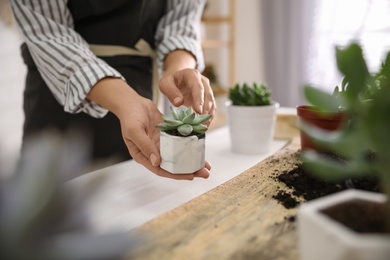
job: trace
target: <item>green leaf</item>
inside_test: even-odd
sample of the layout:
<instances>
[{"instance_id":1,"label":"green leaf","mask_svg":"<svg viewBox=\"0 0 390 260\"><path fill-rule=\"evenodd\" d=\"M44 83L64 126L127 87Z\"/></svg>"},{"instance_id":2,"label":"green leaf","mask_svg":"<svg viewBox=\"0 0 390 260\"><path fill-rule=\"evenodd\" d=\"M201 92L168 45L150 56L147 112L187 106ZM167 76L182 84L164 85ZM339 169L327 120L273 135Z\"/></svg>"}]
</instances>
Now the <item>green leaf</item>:
<instances>
[{"instance_id":1,"label":"green leaf","mask_svg":"<svg viewBox=\"0 0 390 260\"><path fill-rule=\"evenodd\" d=\"M337 63L339 70L345 77L349 84L347 91L351 91L353 96L355 97L364 90L367 81L370 76L365 60L363 56L363 52L360 46L356 43L353 43L343 49L336 47L336 57Z\"/></svg>"},{"instance_id":2,"label":"green leaf","mask_svg":"<svg viewBox=\"0 0 390 260\"><path fill-rule=\"evenodd\" d=\"M364 154L371 149L369 140L365 139L363 131L361 127L357 128L352 128L346 125L339 130L330 132L308 124L304 122L301 122L300 125L301 130L310 138L310 140L318 146L325 148L337 154L351 159L354 158L361 158L363 154Z\"/></svg>"},{"instance_id":3,"label":"green leaf","mask_svg":"<svg viewBox=\"0 0 390 260\"><path fill-rule=\"evenodd\" d=\"M251 86L246 83L244 83L241 85L237 83L235 86L229 89L229 98L232 102L233 105L240 106L258 106L269 105L271 102L269 89L263 84L258 83L254 82Z\"/></svg>"},{"instance_id":4,"label":"green leaf","mask_svg":"<svg viewBox=\"0 0 390 260\"><path fill-rule=\"evenodd\" d=\"M188 116L192 114L193 112L192 107L188 107L185 111L186 116Z\"/></svg>"},{"instance_id":5,"label":"green leaf","mask_svg":"<svg viewBox=\"0 0 390 260\"><path fill-rule=\"evenodd\" d=\"M183 136L187 136L191 134L193 130L193 127L189 124L186 124L179 126L177 129L179 133Z\"/></svg>"},{"instance_id":6,"label":"green leaf","mask_svg":"<svg viewBox=\"0 0 390 260\"><path fill-rule=\"evenodd\" d=\"M194 125L193 127L193 131L197 133L204 133L206 132L208 128L204 125L200 124L201 125Z\"/></svg>"},{"instance_id":7,"label":"green leaf","mask_svg":"<svg viewBox=\"0 0 390 260\"><path fill-rule=\"evenodd\" d=\"M305 168L309 170L309 171L325 180L336 181L364 175L364 172L368 172L372 169L362 164L358 164L346 162L340 162L330 158L325 155L320 154L312 151L306 151L301 154L301 158Z\"/></svg>"},{"instance_id":8,"label":"green leaf","mask_svg":"<svg viewBox=\"0 0 390 260\"><path fill-rule=\"evenodd\" d=\"M158 123L157 128L158 128L163 131L172 130L177 128L178 127L165 122L163 122L159 124Z\"/></svg>"},{"instance_id":9,"label":"green leaf","mask_svg":"<svg viewBox=\"0 0 390 260\"><path fill-rule=\"evenodd\" d=\"M308 102L319 109L320 112L327 113L331 113L339 111L339 107L343 104L331 94L320 89L308 85L304 87L304 94Z\"/></svg>"},{"instance_id":10,"label":"green leaf","mask_svg":"<svg viewBox=\"0 0 390 260\"><path fill-rule=\"evenodd\" d=\"M180 116L179 111L175 109L172 107L170 107L172 117L177 120L180 120Z\"/></svg>"},{"instance_id":11,"label":"green leaf","mask_svg":"<svg viewBox=\"0 0 390 260\"><path fill-rule=\"evenodd\" d=\"M379 72L379 74L380 74L389 79L390 79L390 52L388 52L384 62L382 63L381 68Z\"/></svg>"},{"instance_id":12,"label":"green leaf","mask_svg":"<svg viewBox=\"0 0 390 260\"><path fill-rule=\"evenodd\" d=\"M365 116L363 124L367 134L366 138L371 140L374 146L375 150L381 153L380 155L385 158L390 158L390 140L389 136L390 132L390 119L389 115L390 107L390 89L387 88L378 93L373 97L375 102L371 102L371 106L367 106L367 114L370 116Z\"/></svg>"},{"instance_id":13,"label":"green leaf","mask_svg":"<svg viewBox=\"0 0 390 260\"><path fill-rule=\"evenodd\" d=\"M195 116L196 116L194 112L192 112L192 113L188 115L184 118L183 117L183 121L182 119L183 123L187 124L191 124L195 118Z\"/></svg>"},{"instance_id":14,"label":"green leaf","mask_svg":"<svg viewBox=\"0 0 390 260\"><path fill-rule=\"evenodd\" d=\"M165 122L172 126L172 127L176 127L182 125L183 123L182 121L174 120L166 120Z\"/></svg>"},{"instance_id":15,"label":"green leaf","mask_svg":"<svg viewBox=\"0 0 390 260\"><path fill-rule=\"evenodd\" d=\"M210 119L211 115L207 114L203 114L201 115L196 115L194 120L193 120L191 124L194 125L202 124L203 123Z\"/></svg>"},{"instance_id":16,"label":"green leaf","mask_svg":"<svg viewBox=\"0 0 390 260\"><path fill-rule=\"evenodd\" d=\"M186 114L187 107L183 105L175 109L174 108L172 109L176 110L177 116L178 114L178 120L183 120L183 117L184 119L187 115Z\"/></svg>"}]
</instances>

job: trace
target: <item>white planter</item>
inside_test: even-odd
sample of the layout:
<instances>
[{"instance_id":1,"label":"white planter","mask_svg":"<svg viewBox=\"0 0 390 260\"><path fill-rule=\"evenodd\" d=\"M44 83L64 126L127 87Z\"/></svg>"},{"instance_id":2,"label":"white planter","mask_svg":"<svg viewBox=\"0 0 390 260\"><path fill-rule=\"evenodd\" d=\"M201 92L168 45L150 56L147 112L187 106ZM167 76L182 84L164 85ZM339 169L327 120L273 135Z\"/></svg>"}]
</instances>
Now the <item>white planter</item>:
<instances>
[{"instance_id":1,"label":"white planter","mask_svg":"<svg viewBox=\"0 0 390 260\"><path fill-rule=\"evenodd\" d=\"M386 260L390 259L390 236L378 234L360 234L351 230L338 222L323 214L319 211L349 200L362 200L367 201L382 202L386 201L386 196L382 194L357 190L348 190L330 195L302 204L298 210L298 229L299 243L300 259L305 260L345 260L349 259L358 260Z\"/></svg>"},{"instance_id":2,"label":"white planter","mask_svg":"<svg viewBox=\"0 0 390 260\"><path fill-rule=\"evenodd\" d=\"M270 149L272 140L274 136L276 119L276 113L279 103L275 102L268 106L236 106L232 105L231 101L227 101L226 104L228 115L228 124L230 136L231 148L233 152L247 154L259 154L268 152Z\"/></svg>"},{"instance_id":3,"label":"white planter","mask_svg":"<svg viewBox=\"0 0 390 260\"><path fill-rule=\"evenodd\" d=\"M205 134L196 135L185 137L173 136L161 131L160 134L160 153L162 160L160 166L163 169L171 173L178 174L186 174L193 173L197 171L205 166Z\"/></svg>"}]
</instances>

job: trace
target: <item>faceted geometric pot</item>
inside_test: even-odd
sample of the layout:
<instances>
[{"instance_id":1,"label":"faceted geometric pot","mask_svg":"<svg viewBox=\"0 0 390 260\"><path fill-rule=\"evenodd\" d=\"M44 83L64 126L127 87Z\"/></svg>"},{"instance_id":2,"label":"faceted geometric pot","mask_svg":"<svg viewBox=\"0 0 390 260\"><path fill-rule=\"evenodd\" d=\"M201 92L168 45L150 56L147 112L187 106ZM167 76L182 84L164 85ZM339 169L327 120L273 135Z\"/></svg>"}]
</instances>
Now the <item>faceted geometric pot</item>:
<instances>
[{"instance_id":1,"label":"faceted geometric pot","mask_svg":"<svg viewBox=\"0 0 390 260\"><path fill-rule=\"evenodd\" d=\"M324 211L328 210L337 206L347 205L344 203L355 202L359 205L363 205L366 203L383 204L387 201L387 197L383 194L352 189L343 191L317 199L304 203L298 208L298 228L299 250L301 260L347 260L351 259L356 260L386 260L390 259L390 235L386 233L359 233L349 228L330 217ZM363 210L354 208L354 211L363 212ZM357 218L361 217L365 214L358 214Z\"/></svg>"},{"instance_id":2,"label":"faceted geometric pot","mask_svg":"<svg viewBox=\"0 0 390 260\"><path fill-rule=\"evenodd\" d=\"M236 153L247 154L259 154L269 152L275 131L277 108L279 107L279 103L273 101L271 105L263 106L240 106L232 105L232 101L227 101L226 104L228 115L228 124L232 151Z\"/></svg>"},{"instance_id":3,"label":"faceted geometric pot","mask_svg":"<svg viewBox=\"0 0 390 260\"><path fill-rule=\"evenodd\" d=\"M347 118L347 114L344 112L338 112L325 115L320 114L316 111L314 107L310 106L296 106L297 114L299 119L310 125L315 126L324 130L334 131L340 128L346 122ZM310 139L304 132L305 131L300 130L301 145L301 149L304 150L311 149L320 152L324 150L317 145L313 143Z\"/></svg>"},{"instance_id":4,"label":"faceted geometric pot","mask_svg":"<svg viewBox=\"0 0 390 260\"><path fill-rule=\"evenodd\" d=\"M160 166L163 169L171 173L178 174L190 174L195 172L199 170L205 166L205 140L206 136L205 134L201 134L184 137L170 135L160 130L160 153L162 160Z\"/></svg>"}]
</instances>

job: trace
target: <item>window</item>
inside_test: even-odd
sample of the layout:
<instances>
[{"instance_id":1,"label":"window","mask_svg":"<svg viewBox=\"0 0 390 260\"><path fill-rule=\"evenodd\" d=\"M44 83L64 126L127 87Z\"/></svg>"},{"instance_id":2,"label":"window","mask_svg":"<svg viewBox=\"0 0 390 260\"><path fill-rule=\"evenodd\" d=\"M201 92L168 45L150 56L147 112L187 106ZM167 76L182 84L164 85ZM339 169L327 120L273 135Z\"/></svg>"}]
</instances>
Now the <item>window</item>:
<instances>
[{"instance_id":1,"label":"window","mask_svg":"<svg viewBox=\"0 0 390 260\"><path fill-rule=\"evenodd\" d=\"M316 4L313 11L313 20L309 45L309 50L307 54L307 70L306 70L308 82L315 85L331 91L337 85L341 83L341 76L338 71L335 59L335 46L344 46L352 40L358 41L362 46L369 70L373 72L379 68L381 61L386 57L384 56L390 49L390 0L316 0Z\"/></svg>"}]
</instances>

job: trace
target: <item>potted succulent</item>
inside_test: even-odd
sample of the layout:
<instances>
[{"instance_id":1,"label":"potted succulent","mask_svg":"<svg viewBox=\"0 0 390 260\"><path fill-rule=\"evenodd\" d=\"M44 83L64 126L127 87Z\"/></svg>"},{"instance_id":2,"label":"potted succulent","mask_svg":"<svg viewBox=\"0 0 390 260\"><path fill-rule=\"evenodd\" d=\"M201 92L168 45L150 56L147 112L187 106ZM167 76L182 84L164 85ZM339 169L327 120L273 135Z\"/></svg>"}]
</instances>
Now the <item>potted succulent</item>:
<instances>
[{"instance_id":1,"label":"potted succulent","mask_svg":"<svg viewBox=\"0 0 390 260\"><path fill-rule=\"evenodd\" d=\"M160 166L163 169L171 173L178 174L185 174L194 173L205 166L205 133L209 128L203 124L210 119L210 115L206 114L197 114L191 107L181 106L177 108L170 107L171 115L162 115L163 122L157 125L160 130L160 153L162 160Z\"/></svg>"},{"instance_id":2,"label":"potted succulent","mask_svg":"<svg viewBox=\"0 0 390 260\"><path fill-rule=\"evenodd\" d=\"M345 159L341 162L330 158L319 152L307 150L302 153L302 160L305 166L310 172L328 180L344 180L349 178L365 176L376 176L379 180L384 194L359 191L351 191L341 192L302 204L298 211L298 228L301 259L355 259L388 259L390 252L390 180L390 140L388 136L390 132L390 119L388 115L390 108L390 52L389 52L378 73L369 73L359 45L353 44L346 48L348 55L342 55L338 60L338 66L341 73L348 79L350 91L346 91L342 101L350 118L348 123L330 135L318 129L307 127L306 132L313 140ZM318 92L310 98L318 104L322 103L321 109L326 109L329 96ZM363 221L371 222L368 229L359 224ZM369 93L369 97L364 94Z\"/></svg>"},{"instance_id":3,"label":"potted succulent","mask_svg":"<svg viewBox=\"0 0 390 260\"><path fill-rule=\"evenodd\" d=\"M324 147L316 140L307 136L306 131L307 125L313 126L323 130L325 133L330 134L334 131L339 129L348 124L354 124L350 121L357 115L351 105L348 109L345 102L361 101L368 102L371 100L373 93L379 88L384 76L382 75L381 71L373 74L370 74L363 56L363 52L359 44L352 43L344 49L336 48L336 60L341 72L344 76L340 89L336 86L333 93L331 94L310 85L305 86L304 93L307 100L311 105L307 106L297 106L297 113L300 119L301 137L301 144L302 150L311 149L318 151L326 152Z\"/></svg>"},{"instance_id":4,"label":"potted succulent","mask_svg":"<svg viewBox=\"0 0 390 260\"><path fill-rule=\"evenodd\" d=\"M235 86L229 89L228 98L229 99L226 104L228 115L228 124L232 151L237 153L252 154L259 154L269 151L275 130L277 108L279 107L279 103L271 100L271 93L268 87L263 84L253 83L251 86L246 83L242 84L237 83Z\"/></svg>"},{"instance_id":5,"label":"potted succulent","mask_svg":"<svg viewBox=\"0 0 390 260\"><path fill-rule=\"evenodd\" d=\"M333 106L326 111L319 110L319 106L313 105L300 105L296 107L297 113L299 120L301 126L305 124L312 126L314 126L329 132L329 133L338 129L343 126L343 124L347 123L347 114L339 102L340 100L339 98L341 93L345 93L347 83L344 78L342 85L341 92L338 86L335 87L332 97L332 101L335 101L329 104ZM325 152L323 147L318 144L314 143L310 138L305 132L303 127L300 127L300 133L301 149L304 150L310 149ZM312 97L316 92L320 92L322 91L310 86L306 86L304 90L306 98L310 101L312 101L310 97Z\"/></svg>"}]
</instances>

